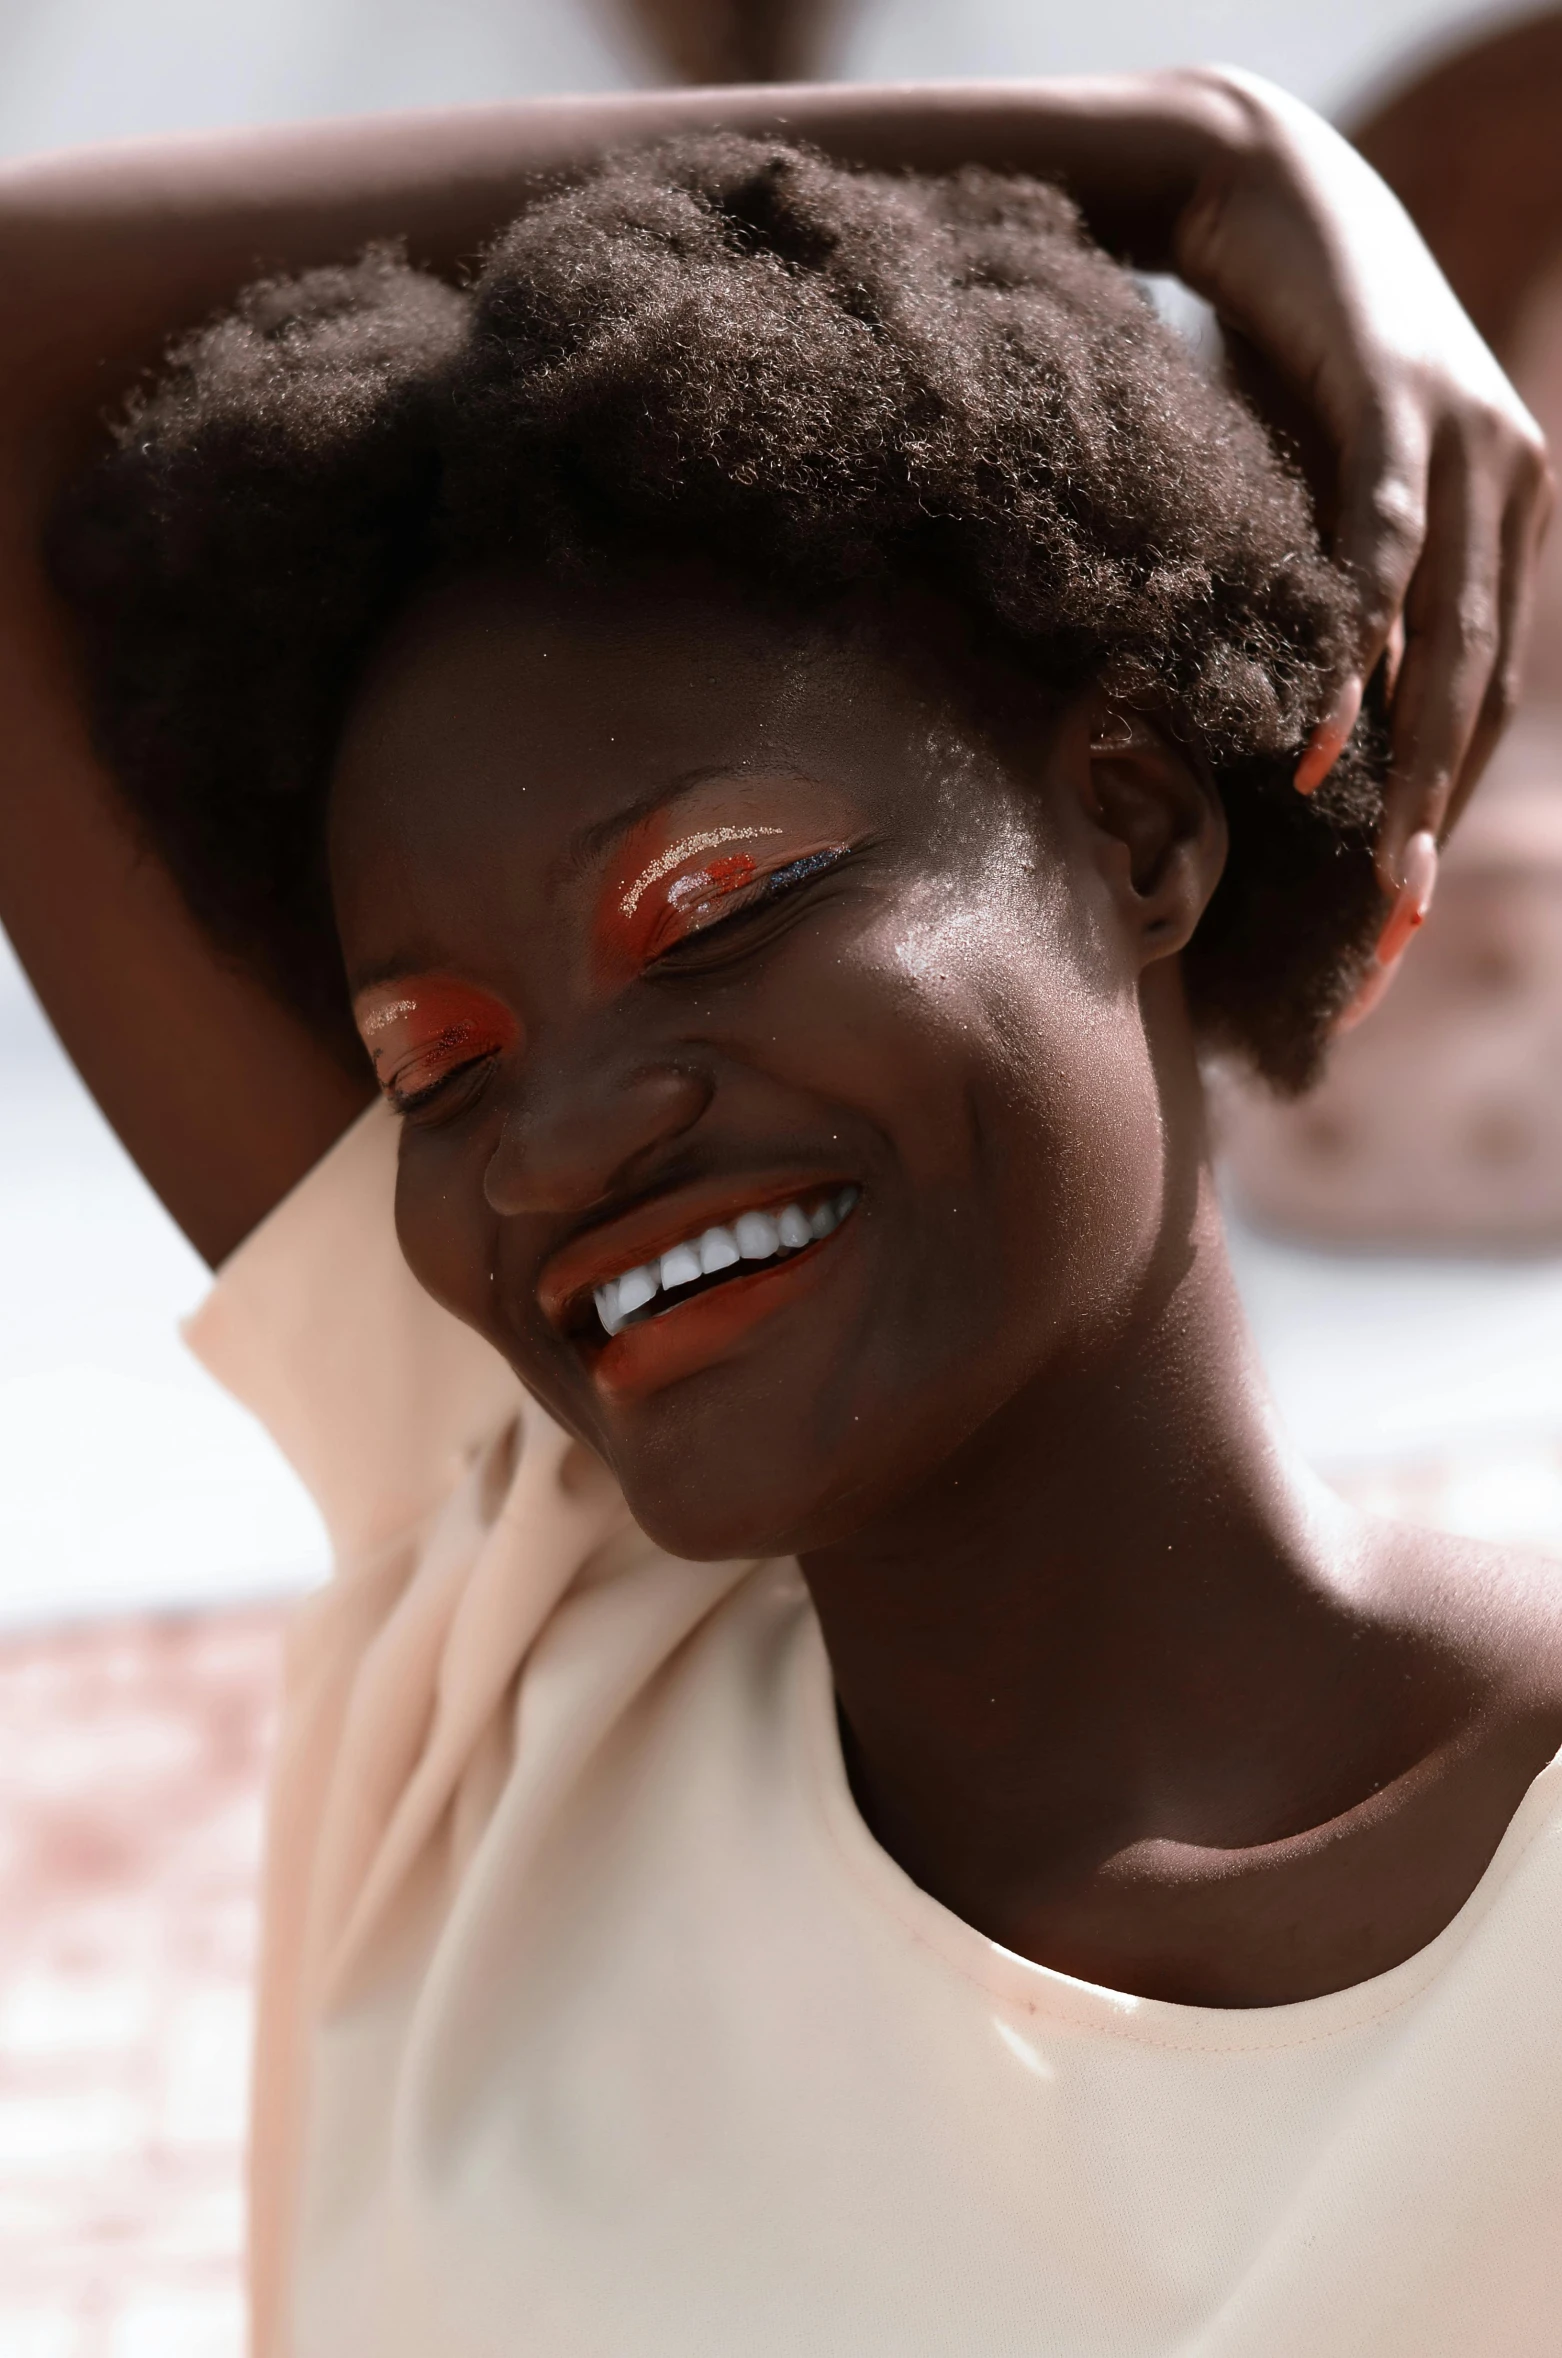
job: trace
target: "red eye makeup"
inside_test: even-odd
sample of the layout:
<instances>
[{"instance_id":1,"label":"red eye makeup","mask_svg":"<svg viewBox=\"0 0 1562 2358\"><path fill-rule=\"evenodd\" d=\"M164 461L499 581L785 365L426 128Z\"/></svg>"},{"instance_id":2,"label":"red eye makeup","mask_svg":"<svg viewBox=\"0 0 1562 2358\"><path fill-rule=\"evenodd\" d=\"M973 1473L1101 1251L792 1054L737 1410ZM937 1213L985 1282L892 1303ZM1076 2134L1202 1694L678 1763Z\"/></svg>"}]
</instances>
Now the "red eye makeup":
<instances>
[{"instance_id":1,"label":"red eye makeup","mask_svg":"<svg viewBox=\"0 0 1562 2358\"><path fill-rule=\"evenodd\" d=\"M505 1005L489 993L451 976L410 977L363 991L354 1002L355 1019L383 1093L398 1110L407 1110L465 1067L513 1048L521 1033L517 1020Z\"/></svg>"},{"instance_id":2,"label":"red eye makeup","mask_svg":"<svg viewBox=\"0 0 1562 2358\"><path fill-rule=\"evenodd\" d=\"M682 798L674 812L656 812L626 837L598 905L595 933L598 962L606 980L618 981L639 972L681 942L820 873L852 848L832 798L804 782L788 781L762 796L728 787Z\"/></svg>"}]
</instances>

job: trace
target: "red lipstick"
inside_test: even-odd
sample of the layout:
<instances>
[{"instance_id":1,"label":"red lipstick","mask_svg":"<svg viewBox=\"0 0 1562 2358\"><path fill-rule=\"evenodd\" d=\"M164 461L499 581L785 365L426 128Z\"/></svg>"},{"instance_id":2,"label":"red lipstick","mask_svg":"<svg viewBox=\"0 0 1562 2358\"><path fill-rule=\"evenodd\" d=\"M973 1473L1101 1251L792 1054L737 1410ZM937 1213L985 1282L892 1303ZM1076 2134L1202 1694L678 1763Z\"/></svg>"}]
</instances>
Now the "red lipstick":
<instances>
[{"instance_id":1,"label":"red lipstick","mask_svg":"<svg viewBox=\"0 0 1562 2358\"><path fill-rule=\"evenodd\" d=\"M641 1398L731 1356L778 1311L805 1303L831 1275L831 1248L839 1244L842 1229L792 1255L729 1278L616 1333L597 1352L590 1368L594 1385L610 1402Z\"/></svg>"},{"instance_id":2,"label":"red lipstick","mask_svg":"<svg viewBox=\"0 0 1562 2358\"><path fill-rule=\"evenodd\" d=\"M597 1390L612 1400L642 1396L733 1353L770 1315L810 1294L860 1194L855 1183L810 1175L735 1182L732 1178L684 1188L571 1241L547 1262L538 1284L538 1303L557 1332L575 1337ZM677 1294L687 1278L669 1279L675 1298L621 1325L599 1290L683 1247L706 1241L712 1229L726 1230L721 1258L692 1280L701 1290ZM787 1209L813 1229L813 1235L787 1236ZM759 1242L744 1237L745 1226L760 1228Z\"/></svg>"}]
</instances>

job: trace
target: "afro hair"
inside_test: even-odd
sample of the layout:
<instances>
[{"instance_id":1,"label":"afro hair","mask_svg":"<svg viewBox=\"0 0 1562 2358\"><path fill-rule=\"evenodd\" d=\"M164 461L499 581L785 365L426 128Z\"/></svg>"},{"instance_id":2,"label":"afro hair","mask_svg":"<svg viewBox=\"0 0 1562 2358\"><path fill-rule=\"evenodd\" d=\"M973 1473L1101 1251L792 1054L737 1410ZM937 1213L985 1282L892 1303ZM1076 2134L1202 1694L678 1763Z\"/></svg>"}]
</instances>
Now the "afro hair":
<instances>
[{"instance_id":1,"label":"afro hair","mask_svg":"<svg viewBox=\"0 0 1562 2358\"><path fill-rule=\"evenodd\" d=\"M262 974L335 1041L350 1037L324 864L325 808L337 734L363 663L398 611L431 576L508 567L590 581L691 557L798 611L927 591L1047 699L1092 683L1167 714L1222 796L1231 844L1223 878L1182 963L1200 1037L1292 1092L1312 1079L1382 914L1371 851L1381 805L1382 731L1366 721L1325 787L1304 800L1291 783L1298 755L1350 659L1350 586L1322 553L1304 488L1237 397L1202 375L1129 274L1093 245L1056 187L973 169L940 178L854 172L799 147L721 135L620 153L536 202L496 238L469 284L452 285L378 247L354 263L263 282L173 350L159 379L132 395L109 454L69 493L52 530L55 573L84 625L96 734L136 819L218 945Z\"/></svg>"}]
</instances>

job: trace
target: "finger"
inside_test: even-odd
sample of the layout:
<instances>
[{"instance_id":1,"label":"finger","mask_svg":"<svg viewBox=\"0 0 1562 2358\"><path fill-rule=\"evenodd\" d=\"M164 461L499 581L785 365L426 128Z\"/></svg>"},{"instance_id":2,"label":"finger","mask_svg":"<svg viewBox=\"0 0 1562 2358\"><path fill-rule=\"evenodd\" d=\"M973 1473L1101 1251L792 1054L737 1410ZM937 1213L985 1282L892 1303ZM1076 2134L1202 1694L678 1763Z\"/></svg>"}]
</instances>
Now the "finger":
<instances>
[{"instance_id":1,"label":"finger","mask_svg":"<svg viewBox=\"0 0 1562 2358\"><path fill-rule=\"evenodd\" d=\"M1372 956L1351 999L1337 1019L1335 1029L1339 1034L1353 1029L1379 1005L1397 976L1407 950L1430 911L1437 880L1439 859L1437 846L1429 831L1412 835L1405 849L1402 881Z\"/></svg>"},{"instance_id":2,"label":"finger","mask_svg":"<svg viewBox=\"0 0 1562 2358\"><path fill-rule=\"evenodd\" d=\"M1308 739L1293 779L1298 792L1310 796L1331 772L1355 728L1367 681L1386 647L1402 643L1401 607L1424 536L1423 445L1414 435L1400 433L1390 438L1380 430L1358 449L1342 471L1341 516L1334 540L1334 556L1352 577L1358 600L1357 667L1339 681L1331 705Z\"/></svg>"},{"instance_id":3,"label":"finger","mask_svg":"<svg viewBox=\"0 0 1562 2358\"><path fill-rule=\"evenodd\" d=\"M1395 618L1388 632L1383 652L1384 694L1387 701L1391 705L1396 692L1405 650L1405 628L1402 610Z\"/></svg>"},{"instance_id":4,"label":"finger","mask_svg":"<svg viewBox=\"0 0 1562 2358\"><path fill-rule=\"evenodd\" d=\"M1336 764L1355 726L1367 681L1387 648L1392 650L1392 668L1397 672L1403 641L1402 605L1423 547L1425 528L1425 440L1413 425L1380 425L1357 448L1342 467L1339 522L1334 538L1334 556L1353 579L1358 601L1357 668L1338 682L1332 703L1305 745L1293 781L1304 796L1314 792Z\"/></svg>"},{"instance_id":5,"label":"finger","mask_svg":"<svg viewBox=\"0 0 1562 2358\"><path fill-rule=\"evenodd\" d=\"M1378 850L1379 869L1387 890L1396 890L1401 879L1404 848L1411 837L1425 829L1441 840L1455 783L1461 772L1491 685L1500 638L1503 527L1501 493L1463 442L1439 452L1430 477L1425 544L1405 601L1405 652L1392 714L1392 759Z\"/></svg>"},{"instance_id":6,"label":"finger","mask_svg":"<svg viewBox=\"0 0 1562 2358\"><path fill-rule=\"evenodd\" d=\"M1342 754L1358 719L1364 692L1364 682L1359 673L1352 673L1339 685L1329 711L1315 728L1307 741L1293 777L1295 789L1304 796L1310 796L1325 780Z\"/></svg>"},{"instance_id":7,"label":"finger","mask_svg":"<svg viewBox=\"0 0 1562 2358\"><path fill-rule=\"evenodd\" d=\"M1450 795L1444 822L1445 835L1457 824L1518 704L1536 584L1536 557L1550 517L1552 498L1549 470L1542 450L1525 452L1518 485L1503 515L1499 601L1499 640L1489 685L1461 768Z\"/></svg>"},{"instance_id":8,"label":"finger","mask_svg":"<svg viewBox=\"0 0 1562 2358\"><path fill-rule=\"evenodd\" d=\"M1423 553L1427 531L1428 443L1419 417L1383 420L1348 453L1341 470L1339 518L1333 538L1333 554L1352 579L1359 604L1358 659L1362 679L1371 678L1399 618Z\"/></svg>"}]
</instances>

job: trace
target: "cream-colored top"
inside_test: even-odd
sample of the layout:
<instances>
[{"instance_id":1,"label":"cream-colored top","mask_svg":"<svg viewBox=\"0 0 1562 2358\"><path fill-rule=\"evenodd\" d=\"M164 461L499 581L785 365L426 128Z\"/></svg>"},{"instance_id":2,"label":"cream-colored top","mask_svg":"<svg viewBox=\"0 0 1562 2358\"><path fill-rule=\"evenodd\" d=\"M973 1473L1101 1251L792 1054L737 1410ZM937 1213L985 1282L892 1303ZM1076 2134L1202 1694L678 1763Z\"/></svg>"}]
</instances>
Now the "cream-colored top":
<instances>
[{"instance_id":1,"label":"cream-colored top","mask_svg":"<svg viewBox=\"0 0 1562 2358\"><path fill-rule=\"evenodd\" d=\"M1008 1954L915 1887L864 1829L844 1781L823 1644L795 1564L693 1566L649 1545L597 1463L559 1433L492 1353L419 1293L394 1243L392 1121L370 1113L229 1263L191 1333L202 1359L265 1420L319 1499L340 1554L337 1580L298 1614L273 1808L254 2159L257 2350L266 2358L1141 2358L1555 2358L1562 2349L1562 1764L1537 1779L1469 1904L1424 1952L1361 1987L1291 2007L1227 2012L1137 2000Z\"/></svg>"}]
</instances>

